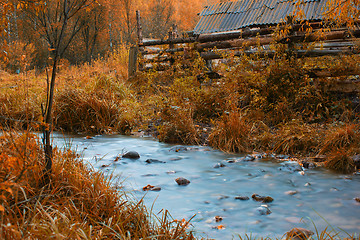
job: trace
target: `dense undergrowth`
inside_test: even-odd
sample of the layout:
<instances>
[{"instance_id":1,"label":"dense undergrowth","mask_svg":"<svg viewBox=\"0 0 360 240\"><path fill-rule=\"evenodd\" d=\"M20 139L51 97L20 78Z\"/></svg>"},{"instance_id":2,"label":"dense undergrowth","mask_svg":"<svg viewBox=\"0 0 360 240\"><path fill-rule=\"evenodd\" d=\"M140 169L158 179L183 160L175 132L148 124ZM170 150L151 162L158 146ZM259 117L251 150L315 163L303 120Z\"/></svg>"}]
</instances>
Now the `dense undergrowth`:
<instances>
[{"instance_id":1,"label":"dense undergrowth","mask_svg":"<svg viewBox=\"0 0 360 240\"><path fill-rule=\"evenodd\" d=\"M41 146L37 137L31 133L26 133L21 135L11 132L6 132L0 138L0 239L7 239L194 239L192 233L187 231L187 222L173 220L166 211L160 219L148 212L141 201L137 203L121 189L121 184L114 179L90 168L70 150L64 150L54 149L53 168L49 178L51 183L44 185L43 175L44 171L44 159Z\"/></svg>"},{"instance_id":2,"label":"dense undergrowth","mask_svg":"<svg viewBox=\"0 0 360 240\"><path fill-rule=\"evenodd\" d=\"M349 80L348 76L340 76L349 69L359 69L360 55L310 58L296 58L280 47L274 57L261 58L257 55L240 57L228 56L227 60L218 63L213 69L223 77L212 80L208 78L204 61L196 56L186 59L174 55L176 60L172 67L164 71L148 71L140 72L134 77L127 80L127 54L125 46L107 57L82 66L72 66L59 69L54 108L54 127L58 130L87 134L118 133L127 134L139 130L152 134L164 142L190 144L205 144L229 152L270 152L305 157L321 157L326 160L325 166L347 172L355 171L355 165L351 157L360 154L359 89L345 93L333 91L331 87L336 83ZM16 75L3 72L1 74L0 103L0 113L2 125L25 127L41 120L41 104L45 102L46 75L30 72ZM341 77L312 77L313 68L322 69Z\"/></svg>"}]
</instances>

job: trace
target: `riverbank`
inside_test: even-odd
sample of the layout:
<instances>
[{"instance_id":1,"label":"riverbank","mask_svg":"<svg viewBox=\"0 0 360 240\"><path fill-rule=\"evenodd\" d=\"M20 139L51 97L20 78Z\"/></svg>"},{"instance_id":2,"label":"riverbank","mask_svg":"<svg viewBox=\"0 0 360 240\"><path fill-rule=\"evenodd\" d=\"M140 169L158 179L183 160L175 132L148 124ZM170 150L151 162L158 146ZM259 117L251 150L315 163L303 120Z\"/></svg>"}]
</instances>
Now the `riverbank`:
<instances>
[{"instance_id":1,"label":"riverbank","mask_svg":"<svg viewBox=\"0 0 360 240\"><path fill-rule=\"evenodd\" d=\"M313 79L307 74L310 67L316 66L339 73L350 67L358 68L359 56L326 57L313 59L259 59L255 57L234 58L223 64L217 65L214 70L220 74L221 78L212 80L203 74L205 67L202 59L179 60L172 69L161 72L152 71L139 73L135 78L126 79L126 49L121 49L107 59L94 61L92 65L72 66L60 70L56 88L54 108L54 126L56 130L91 135L116 133L127 134L142 132L157 137L161 142L206 145L228 152L283 154L307 161L320 161L326 167L346 173L355 172L359 167L360 141L359 98L358 89L345 93L330 90L333 82L349 81L347 77L330 78L326 77ZM41 117L41 104L45 102L46 76L42 74L38 75L31 71L24 74L12 75L1 71L0 106L1 121L3 126L37 129Z\"/></svg>"}]
</instances>

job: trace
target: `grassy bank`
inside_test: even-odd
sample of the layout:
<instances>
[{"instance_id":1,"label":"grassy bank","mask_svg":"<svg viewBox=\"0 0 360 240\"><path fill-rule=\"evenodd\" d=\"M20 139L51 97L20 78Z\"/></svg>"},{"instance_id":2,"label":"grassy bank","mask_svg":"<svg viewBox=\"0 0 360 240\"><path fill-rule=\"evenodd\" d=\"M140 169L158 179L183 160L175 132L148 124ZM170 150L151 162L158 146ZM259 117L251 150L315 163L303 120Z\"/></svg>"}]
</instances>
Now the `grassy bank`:
<instances>
[{"instance_id":1,"label":"grassy bank","mask_svg":"<svg viewBox=\"0 0 360 240\"><path fill-rule=\"evenodd\" d=\"M349 81L349 77L341 75L349 69L358 69L360 60L358 55L348 56L309 58L298 59L290 57L280 49L277 56L273 58L259 58L255 55L238 58L230 56L226 62L217 64L214 69L223 77L211 81L205 73L207 70L203 61L195 56L191 59L183 59L179 56L172 68L161 72L154 71L140 72L135 78L127 79L127 48L121 48L106 58L95 61L90 65L76 66L62 66L59 70L55 96L54 113L54 125L57 130L88 134L118 133L127 134L136 131L153 134L161 141L172 143L195 144L205 144L229 152L265 152L283 154L322 161L322 165L344 172L352 172L356 169L353 157L360 154L359 93L358 88L344 93L331 88L336 84ZM45 103L46 79L45 73L39 74L30 71L24 74L14 75L1 71L0 112L2 126L37 127L36 121L41 121L41 103ZM324 69L340 77L312 77L311 72L314 67Z\"/></svg>"},{"instance_id":2,"label":"grassy bank","mask_svg":"<svg viewBox=\"0 0 360 240\"><path fill-rule=\"evenodd\" d=\"M20 135L8 132L1 136L0 143L0 239L7 239L194 239L192 233L187 231L184 222L172 220L166 211L161 219L157 219L143 206L142 201L136 203L121 190L121 183L116 184L115 179L105 177L103 173L94 171L73 153L69 150L62 151L56 148L54 152L54 163L49 185L44 186L43 181L44 157L38 140L34 135L27 133Z\"/></svg>"}]
</instances>

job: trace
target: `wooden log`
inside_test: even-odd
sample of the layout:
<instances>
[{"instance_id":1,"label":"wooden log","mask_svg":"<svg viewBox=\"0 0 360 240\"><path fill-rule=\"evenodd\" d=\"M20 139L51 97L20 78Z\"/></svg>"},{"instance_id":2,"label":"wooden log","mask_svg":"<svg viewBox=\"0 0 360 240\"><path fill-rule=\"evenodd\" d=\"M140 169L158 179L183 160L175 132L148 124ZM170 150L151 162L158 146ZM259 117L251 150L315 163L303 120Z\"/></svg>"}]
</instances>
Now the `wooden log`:
<instances>
[{"instance_id":1,"label":"wooden log","mask_svg":"<svg viewBox=\"0 0 360 240\"><path fill-rule=\"evenodd\" d=\"M194 37L190 37L186 38L178 38L162 40L151 40L143 41L139 46L149 46L162 45L171 44L188 43L192 43L196 41L196 38Z\"/></svg>"},{"instance_id":2,"label":"wooden log","mask_svg":"<svg viewBox=\"0 0 360 240\"><path fill-rule=\"evenodd\" d=\"M353 30L351 31L343 31L325 32L321 34L319 33L304 34L289 36L276 41L279 43L284 43L289 44L287 43L310 42L320 41L337 40L347 40L353 37L360 38L360 30ZM205 43L201 43L196 46L198 51L203 51L207 48L211 49L212 48L222 49L233 48L237 48L261 45L267 45L274 41L270 34L265 36L262 36L254 38L242 39L212 42Z\"/></svg>"},{"instance_id":3,"label":"wooden log","mask_svg":"<svg viewBox=\"0 0 360 240\"><path fill-rule=\"evenodd\" d=\"M129 78L134 76L137 70L137 60L138 48L133 46L129 48L129 54L128 71L128 76Z\"/></svg>"},{"instance_id":4,"label":"wooden log","mask_svg":"<svg viewBox=\"0 0 360 240\"><path fill-rule=\"evenodd\" d=\"M271 27L256 29L248 29L231 32L221 32L217 33L201 34L198 37L197 41L201 43L209 42L222 41L223 41L240 38L245 38L258 36L267 35L273 33L276 28L276 26L269 26ZM323 22L313 22L315 23L303 24L294 24L291 29L294 31L305 31L310 28L314 29L319 28L323 26ZM280 29L284 29L286 27L281 25Z\"/></svg>"},{"instance_id":5,"label":"wooden log","mask_svg":"<svg viewBox=\"0 0 360 240\"><path fill-rule=\"evenodd\" d=\"M204 51L205 49L218 48L216 49L236 48L246 47L251 46L260 45L266 45L270 44L273 40L273 38L271 37L265 36L267 37L261 37L245 39L240 39L223 41L211 42L198 44L196 47L199 52Z\"/></svg>"},{"instance_id":6,"label":"wooden log","mask_svg":"<svg viewBox=\"0 0 360 240\"><path fill-rule=\"evenodd\" d=\"M330 49L323 50L319 50L315 49L313 50L298 50L294 52L295 56L298 57L316 57L325 56L344 55L359 54L360 52L357 50L328 50ZM233 53L234 56L251 55L256 54L261 58L265 57L269 57L271 58L275 56L276 52L272 51L265 51L257 52L256 50L253 50L249 51L244 51L240 52L240 51ZM204 59L206 60L215 59L221 59L226 57L227 56L221 53L211 52L203 52L199 55Z\"/></svg>"},{"instance_id":7,"label":"wooden log","mask_svg":"<svg viewBox=\"0 0 360 240\"><path fill-rule=\"evenodd\" d=\"M268 27L270 28L267 28L252 30L247 29L243 31L229 32L214 33L208 34L200 34L197 40L198 42L202 43L209 42L222 41L234 39L239 38L253 37L259 35L267 35L272 33L274 29L275 28Z\"/></svg>"},{"instance_id":8,"label":"wooden log","mask_svg":"<svg viewBox=\"0 0 360 240\"><path fill-rule=\"evenodd\" d=\"M157 50L152 50L146 49L141 53L144 55L158 54L169 53L181 52L185 51L185 48L173 48L173 49ZM187 49L190 50L192 49Z\"/></svg>"},{"instance_id":9,"label":"wooden log","mask_svg":"<svg viewBox=\"0 0 360 240\"><path fill-rule=\"evenodd\" d=\"M345 30L341 31L323 32L321 32L323 33L317 32L309 34L305 34L295 35L283 38L277 41L277 42L281 43L296 42L314 42L318 41L335 40L346 39L350 39L353 37L357 38L360 37L360 30Z\"/></svg>"},{"instance_id":10,"label":"wooden log","mask_svg":"<svg viewBox=\"0 0 360 240\"><path fill-rule=\"evenodd\" d=\"M142 32L141 19L140 14L140 10L137 10L136 12L137 28L138 44L140 45L143 41Z\"/></svg>"}]
</instances>

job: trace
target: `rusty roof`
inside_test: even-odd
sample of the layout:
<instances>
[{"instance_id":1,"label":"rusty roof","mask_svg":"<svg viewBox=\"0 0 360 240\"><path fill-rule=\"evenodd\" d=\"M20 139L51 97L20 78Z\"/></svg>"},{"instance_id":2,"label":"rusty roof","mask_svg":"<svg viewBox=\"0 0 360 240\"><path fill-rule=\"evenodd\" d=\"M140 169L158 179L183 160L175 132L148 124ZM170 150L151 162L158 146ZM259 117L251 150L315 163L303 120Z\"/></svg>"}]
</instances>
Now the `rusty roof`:
<instances>
[{"instance_id":1,"label":"rusty roof","mask_svg":"<svg viewBox=\"0 0 360 240\"><path fill-rule=\"evenodd\" d=\"M274 25L285 21L286 16L293 15L297 10L296 4L297 0L239 0L241 1L229 2L221 2L204 8L200 14L200 19L195 28L193 29L195 34L222 32L237 30L242 28L251 27L258 27L264 25ZM303 14L302 20L309 20L311 21L322 20L327 4L328 0L303 0L299 6Z\"/></svg>"}]
</instances>

